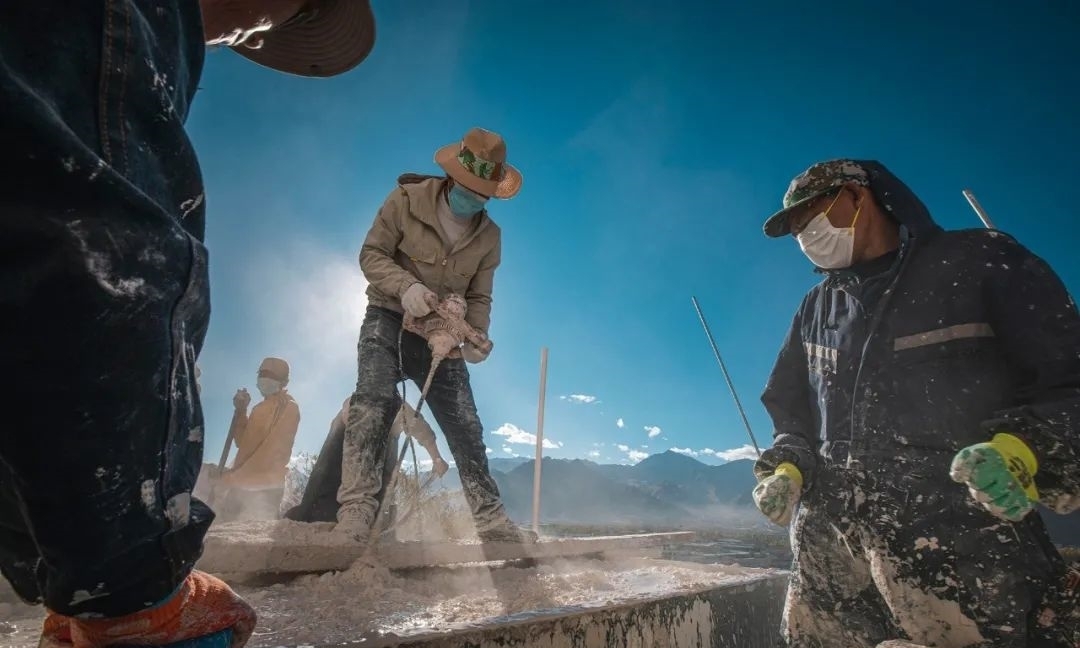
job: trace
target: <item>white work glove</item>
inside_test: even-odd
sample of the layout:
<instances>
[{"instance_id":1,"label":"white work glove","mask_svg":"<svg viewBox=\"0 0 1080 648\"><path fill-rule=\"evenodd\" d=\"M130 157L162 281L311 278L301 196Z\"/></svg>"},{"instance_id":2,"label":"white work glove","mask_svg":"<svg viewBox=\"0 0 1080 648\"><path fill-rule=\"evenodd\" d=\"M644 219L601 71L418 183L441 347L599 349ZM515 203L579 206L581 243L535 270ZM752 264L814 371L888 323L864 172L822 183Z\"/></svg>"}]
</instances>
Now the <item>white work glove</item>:
<instances>
[{"instance_id":1,"label":"white work glove","mask_svg":"<svg viewBox=\"0 0 1080 648\"><path fill-rule=\"evenodd\" d=\"M752 495L755 504L768 519L777 525L786 526L790 523L793 511L800 497L803 480L801 473L795 465L787 462L780 464L771 475L761 480L754 489Z\"/></svg>"},{"instance_id":2,"label":"white work glove","mask_svg":"<svg viewBox=\"0 0 1080 648\"><path fill-rule=\"evenodd\" d=\"M235 393L233 401L235 409L246 411L251 399L250 395L245 388L241 388Z\"/></svg>"},{"instance_id":3,"label":"white work glove","mask_svg":"<svg viewBox=\"0 0 1080 648\"><path fill-rule=\"evenodd\" d=\"M467 341L463 346L461 352L463 358L468 362L474 364L480 363L487 359L491 350L491 346L485 351L479 349Z\"/></svg>"},{"instance_id":4,"label":"white work glove","mask_svg":"<svg viewBox=\"0 0 1080 648\"><path fill-rule=\"evenodd\" d=\"M420 318L426 316L432 311L431 303L437 301L437 295L420 282L416 282L409 286L402 295L401 303L405 311L414 318Z\"/></svg>"}]
</instances>

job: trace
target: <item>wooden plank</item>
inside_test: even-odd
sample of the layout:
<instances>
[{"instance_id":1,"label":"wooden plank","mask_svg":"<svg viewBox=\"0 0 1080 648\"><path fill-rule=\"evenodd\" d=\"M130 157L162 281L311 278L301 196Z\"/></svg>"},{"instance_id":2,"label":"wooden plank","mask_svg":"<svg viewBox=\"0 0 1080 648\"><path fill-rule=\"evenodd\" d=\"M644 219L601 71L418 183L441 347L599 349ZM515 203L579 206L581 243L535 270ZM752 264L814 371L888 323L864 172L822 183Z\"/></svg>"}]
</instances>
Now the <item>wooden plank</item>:
<instances>
[{"instance_id":1,"label":"wooden plank","mask_svg":"<svg viewBox=\"0 0 1080 648\"><path fill-rule=\"evenodd\" d=\"M328 523L310 524L282 521L230 523L215 525L207 535L203 555L197 565L202 570L217 573L277 573L334 571L348 569L363 552L363 547L329 532L333 525ZM552 558L612 552L623 554L636 549L644 549L692 540L693 532L672 532L600 537L543 539L536 544L443 542L436 543L388 542L377 546L376 563L392 569L405 569L473 562Z\"/></svg>"}]
</instances>

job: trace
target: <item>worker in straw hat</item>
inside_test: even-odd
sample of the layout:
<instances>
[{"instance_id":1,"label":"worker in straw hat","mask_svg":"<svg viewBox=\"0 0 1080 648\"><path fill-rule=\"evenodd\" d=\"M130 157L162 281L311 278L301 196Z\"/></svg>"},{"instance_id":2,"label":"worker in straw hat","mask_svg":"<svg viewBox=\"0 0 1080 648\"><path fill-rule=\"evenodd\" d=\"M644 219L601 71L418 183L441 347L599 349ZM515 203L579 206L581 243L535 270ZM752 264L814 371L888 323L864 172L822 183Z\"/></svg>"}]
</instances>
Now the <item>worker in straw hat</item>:
<instances>
[{"instance_id":1,"label":"worker in straw hat","mask_svg":"<svg viewBox=\"0 0 1080 648\"><path fill-rule=\"evenodd\" d=\"M494 277L501 258L501 233L486 209L491 199L510 199L520 191L521 173L507 162L507 147L501 135L475 127L463 139L436 151L435 162L444 170L445 176L403 175L380 209L366 237L358 259L368 283L368 307L358 340L358 385L351 402L344 442L337 530L360 542L368 539L378 509L388 431L401 406L396 384L405 377L423 385L433 357L423 337L402 330L404 313L419 318L429 315L432 303L453 292L467 301L466 322L483 334L489 329ZM488 466L481 422L478 416L466 364L484 362L488 353L468 343L437 366L426 402L442 430L456 465L480 538L486 541L516 541L525 538L508 518Z\"/></svg>"},{"instance_id":2,"label":"worker in straw hat","mask_svg":"<svg viewBox=\"0 0 1080 648\"><path fill-rule=\"evenodd\" d=\"M23 600L49 609L41 640L42 646L170 645L243 645L255 625L254 611L220 580L192 569L214 514L191 494L202 459L204 424L194 372L209 318L204 182L184 125L201 76L207 43L227 45L271 69L304 76L337 75L359 64L373 47L375 23L365 0L180 0L154 3L137 0L81 0L77 2L0 2L0 142L10 166L0 177L0 236L5 280L0 288L0 337L8 343L0 359L0 373L22 378L4 386L5 431L0 436L0 570Z\"/></svg>"}]
</instances>

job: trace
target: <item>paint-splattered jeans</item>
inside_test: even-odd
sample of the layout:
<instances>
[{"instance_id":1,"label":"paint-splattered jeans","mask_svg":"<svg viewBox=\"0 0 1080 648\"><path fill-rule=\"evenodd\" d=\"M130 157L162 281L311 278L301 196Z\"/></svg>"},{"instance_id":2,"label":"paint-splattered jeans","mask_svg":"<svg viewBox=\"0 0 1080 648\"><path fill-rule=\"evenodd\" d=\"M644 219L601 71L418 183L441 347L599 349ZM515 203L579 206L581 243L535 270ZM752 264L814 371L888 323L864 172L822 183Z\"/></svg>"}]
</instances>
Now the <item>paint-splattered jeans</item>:
<instances>
[{"instance_id":1,"label":"paint-splattered jeans","mask_svg":"<svg viewBox=\"0 0 1080 648\"><path fill-rule=\"evenodd\" d=\"M872 648L887 639L907 638L918 644L940 648L982 647L1007 648L1047 648L1059 645L1032 627L1049 582L1064 568L1038 515L1033 515L1017 525L995 519L969 497L968 490L949 481L945 466L927 462L924 472L891 473L880 479L865 471L827 467L820 469L813 488L806 493L791 529L794 565L784 612L784 634L789 646L801 648Z\"/></svg>"},{"instance_id":2,"label":"paint-splattered jeans","mask_svg":"<svg viewBox=\"0 0 1080 648\"><path fill-rule=\"evenodd\" d=\"M339 413L332 421L328 435L319 453L300 502L285 513L284 518L307 522L332 522L336 520L339 506L337 499L342 480L342 462L345 433L345 426ZM382 486L376 498L381 500L386 486L392 476L392 469L398 457L398 433L384 445L386 446L382 477ZM394 511L388 510L387 522L392 522Z\"/></svg>"},{"instance_id":3,"label":"paint-splattered jeans","mask_svg":"<svg viewBox=\"0 0 1080 648\"><path fill-rule=\"evenodd\" d=\"M202 415L192 377L209 314L202 178L183 124L204 62L201 21L197 0L150 4L135 0L88 0L65 2L0 3L0 153L5 159L0 188L0 373L5 379L0 401L0 569L21 597L67 615L124 616L168 597L191 569L213 514L190 496L202 458Z\"/></svg>"},{"instance_id":4,"label":"paint-splattered jeans","mask_svg":"<svg viewBox=\"0 0 1080 648\"><path fill-rule=\"evenodd\" d=\"M350 404L349 421L344 440L342 478L338 496L342 515L352 509L367 518L375 512L382 483L383 465L389 430L400 405L397 383L404 377L422 386L430 367L431 354L424 339L405 331L401 337L401 365L399 369L398 341L403 316L392 311L369 306L361 330L358 347L358 386ZM459 472L464 494L479 530L509 523L496 484L489 471L482 425L477 413L465 360L444 359L437 368L426 401L444 435Z\"/></svg>"}]
</instances>

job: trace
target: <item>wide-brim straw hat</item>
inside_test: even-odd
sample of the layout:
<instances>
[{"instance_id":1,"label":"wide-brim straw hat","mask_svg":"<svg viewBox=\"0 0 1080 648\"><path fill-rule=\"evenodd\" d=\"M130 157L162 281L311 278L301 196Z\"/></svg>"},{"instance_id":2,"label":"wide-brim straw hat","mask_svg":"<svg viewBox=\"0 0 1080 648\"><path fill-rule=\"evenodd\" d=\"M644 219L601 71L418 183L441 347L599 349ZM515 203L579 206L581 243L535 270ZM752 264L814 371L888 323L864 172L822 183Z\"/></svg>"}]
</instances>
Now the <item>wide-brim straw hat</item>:
<instances>
[{"instance_id":1,"label":"wide-brim straw hat","mask_svg":"<svg viewBox=\"0 0 1080 648\"><path fill-rule=\"evenodd\" d=\"M506 145L502 137L496 133L479 128L473 128L458 142L442 147L435 153L434 160L453 180L474 192L486 196L502 199L512 198L520 191L522 183L522 175L516 168L507 163Z\"/></svg>"}]
</instances>

